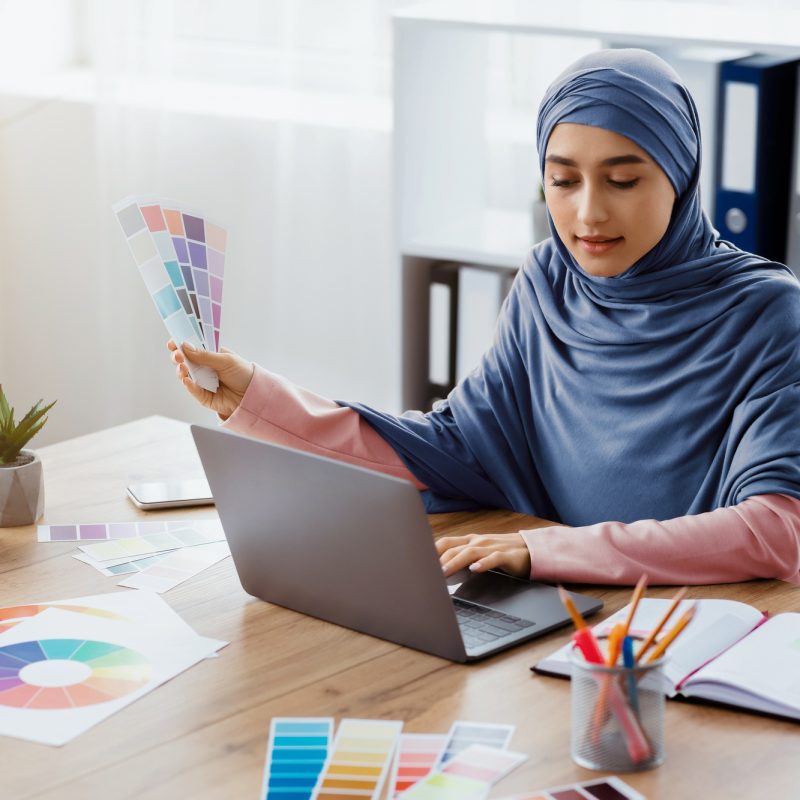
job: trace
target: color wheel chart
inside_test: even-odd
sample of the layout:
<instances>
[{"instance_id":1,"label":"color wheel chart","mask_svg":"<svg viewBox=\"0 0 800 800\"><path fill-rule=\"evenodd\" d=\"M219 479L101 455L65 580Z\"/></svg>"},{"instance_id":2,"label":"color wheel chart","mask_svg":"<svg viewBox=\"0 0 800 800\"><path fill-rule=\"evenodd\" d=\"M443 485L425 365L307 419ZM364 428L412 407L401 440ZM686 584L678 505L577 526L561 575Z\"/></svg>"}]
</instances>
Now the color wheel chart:
<instances>
[{"instance_id":1,"label":"color wheel chart","mask_svg":"<svg viewBox=\"0 0 800 800\"><path fill-rule=\"evenodd\" d=\"M225 253L228 236L223 228L198 214L189 212L173 204L128 197L114 205L113 209L147 289L172 339L179 345L186 340L196 348L218 352L220 343ZM187 364L193 379L198 385L215 392L219 383L212 369Z\"/></svg>"},{"instance_id":2,"label":"color wheel chart","mask_svg":"<svg viewBox=\"0 0 800 800\"><path fill-rule=\"evenodd\" d=\"M151 679L152 671L149 661L136 651L123 646L99 641L72 639L46 639L21 642L0 647L0 705L15 708L38 709L65 709L98 704L119 698L142 687Z\"/></svg>"}]
</instances>

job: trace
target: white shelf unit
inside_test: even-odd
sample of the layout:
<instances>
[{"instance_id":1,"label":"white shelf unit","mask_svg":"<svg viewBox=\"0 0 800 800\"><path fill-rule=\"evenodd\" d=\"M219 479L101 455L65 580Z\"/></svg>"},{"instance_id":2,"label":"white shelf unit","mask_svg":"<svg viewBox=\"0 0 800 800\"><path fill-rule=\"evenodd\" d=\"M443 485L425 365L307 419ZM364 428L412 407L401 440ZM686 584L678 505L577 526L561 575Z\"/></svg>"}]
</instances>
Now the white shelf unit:
<instances>
[{"instance_id":1,"label":"white shelf unit","mask_svg":"<svg viewBox=\"0 0 800 800\"><path fill-rule=\"evenodd\" d=\"M425 408L428 403L429 272L436 263L447 262L505 270L518 269L532 244L531 210L526 203L498 206L491 198L490 139L504 130L510 144L529 148L520 169L530 170L531 200L538 177L535 159L535 113L531 112L542 96L531 97L531 108L499 118L488 89L487 71L498 40L523 38L535 48L554 40L564 66L588 50L603 46L639 46L665 53L672 48L715 48L800 56L800 12L787 3L749 8L718 3L568 0L553 4L523 0L449 0L404 8L394 14L394 226L401 296L402 407ZM539 78L542 89L561 71L555 63Z\"/></svg>"}]
</instances>

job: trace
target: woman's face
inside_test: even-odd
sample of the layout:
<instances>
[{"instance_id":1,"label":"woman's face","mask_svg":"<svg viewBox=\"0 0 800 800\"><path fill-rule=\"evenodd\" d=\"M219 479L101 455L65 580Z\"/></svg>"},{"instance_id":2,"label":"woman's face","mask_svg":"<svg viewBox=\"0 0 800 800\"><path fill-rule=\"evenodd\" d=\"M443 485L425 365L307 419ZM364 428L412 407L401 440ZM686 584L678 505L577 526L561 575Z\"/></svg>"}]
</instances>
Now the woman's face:
<instances>
[{"instance_id":1,"label":"woman's face","mask_svg":"<svg viewBox=\"0 0 800 800\"><path fill-rule=\"evenodd\" d=\"M547 144L544 183L547 206L559 236L583 270L592 275L610 277L624 272L656 245L667 231L676 195L666 175L647 153L626 137L602 128L570 123L555 125Z\"/></svg>"}]
</instances>

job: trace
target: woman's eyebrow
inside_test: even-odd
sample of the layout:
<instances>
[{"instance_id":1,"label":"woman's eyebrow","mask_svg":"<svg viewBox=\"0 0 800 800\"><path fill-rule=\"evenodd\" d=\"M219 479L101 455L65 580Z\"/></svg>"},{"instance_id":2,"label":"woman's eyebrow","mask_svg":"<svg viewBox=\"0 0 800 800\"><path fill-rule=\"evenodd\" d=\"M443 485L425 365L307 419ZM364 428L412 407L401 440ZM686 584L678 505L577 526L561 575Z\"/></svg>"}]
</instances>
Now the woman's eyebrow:
<instances>
[{"instance_id":1,"label":"woman's eyebrow","mask_svg":"<svg viewBox=\"0 0 800 800\"><path fill-rule=\"evenodd\" d=\"M635 154L626 154L605 159L600 162L600 166L614 166L626 164L643 164L647 163L645 159ZM546 156L545 162L561 164L561 165L574 167L578 166L577 162L571 159L554 154Z\"/></svg>"}]
</instances>

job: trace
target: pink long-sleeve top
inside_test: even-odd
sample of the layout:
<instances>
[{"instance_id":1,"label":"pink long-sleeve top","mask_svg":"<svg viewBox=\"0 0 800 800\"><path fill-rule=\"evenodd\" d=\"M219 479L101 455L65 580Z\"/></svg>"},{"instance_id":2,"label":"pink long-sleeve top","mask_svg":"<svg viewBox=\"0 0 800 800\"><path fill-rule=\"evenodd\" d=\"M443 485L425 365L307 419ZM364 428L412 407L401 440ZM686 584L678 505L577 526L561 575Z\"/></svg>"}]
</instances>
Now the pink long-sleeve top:
<instances>
[{"instance_id":1,"label":"pink long-sleeve top","mask_svg":"<svg viewBox=\"0 0 800 800\"><path fill-rule=\"evenodd\" d=\"M757 578L777 578L800 585L800 500L779 494L753 496L734 506L663 521L651 519L625 523L611 521L571 528L555 525L520 532L531 554L531 577L541 581L632 584L646 571L650 584L704 584L742 581ZM222 424L229 430L339 460L410 481L419 490L427 488L408 469L393 448L354 410L340 406L257 366L239 408Z\"/></svg>"}]
</instances>

